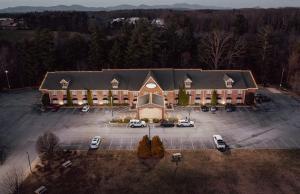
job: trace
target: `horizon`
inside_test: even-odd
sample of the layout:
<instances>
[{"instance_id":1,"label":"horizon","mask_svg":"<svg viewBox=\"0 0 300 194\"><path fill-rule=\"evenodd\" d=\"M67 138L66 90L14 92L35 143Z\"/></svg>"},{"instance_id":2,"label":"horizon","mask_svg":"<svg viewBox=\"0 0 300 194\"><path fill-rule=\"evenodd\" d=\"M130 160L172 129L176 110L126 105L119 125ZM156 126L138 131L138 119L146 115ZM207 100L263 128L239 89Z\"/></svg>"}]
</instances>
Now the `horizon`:
<instances>
[{"instance_id":1,"label":"horizon","mask_svg":"<svg viewBox=\"0 0 300 194\"><path fill-rule=\"evenodd\" d=\"M111 7L121 5L134 5L132 6L146 5L150 6L157 5L162 5L185 4L195 4L203 6L211 6L233 8L251 8L255 7L268 8L293 7L300 7L300 1L292 0L253 0L246 2L238 0L188 0L184 1L172 0L164 0L160 1L156 0L145 1L135 0L129 0L125 2L122 0L114 0L109 2L105 1L89 0L68 0L64 1L60 0L49 1L39 0L17 0L13 1L7 0L0 0L1 4L0 5L0 9L3 9L11 7L23 6L44 7L63 5L69 6L74 5L79 5L87 7Z\"/></svg>"}]
</instances>

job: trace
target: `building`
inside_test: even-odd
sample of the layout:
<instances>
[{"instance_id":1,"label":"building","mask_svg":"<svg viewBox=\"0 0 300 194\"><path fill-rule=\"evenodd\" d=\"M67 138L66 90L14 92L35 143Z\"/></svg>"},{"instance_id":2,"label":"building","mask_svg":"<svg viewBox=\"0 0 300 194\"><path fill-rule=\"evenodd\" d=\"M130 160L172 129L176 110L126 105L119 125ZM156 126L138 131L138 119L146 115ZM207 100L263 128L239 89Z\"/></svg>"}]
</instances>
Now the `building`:
<instances>
[{"instance_id":1,"label":"building","mask_svg":"<svg viewBox=\"0 0 300 194\"><path fill-rule=\"evenodd\" d=\"M103 105L108 104L111 100L115 104L127 105L137 110L138 118L164 118L164 113L166 108L171 107L178 102L178 94L180 88L185 88L186 92L189 96L189 104L193 105L210 104L213 90L216 90L219 104L224 104L228 103L237 104L243 104L248 94L255 93L258 88L252 75L251 71L239 70L212 70L190 69L116 69L113 70L105 69L101 71L70 71L48 72L45 77L40 87L41 93L48 93L52 104L58 104L62 105L67 103L67 90L69 90L72 97L73 104L81 105L87 103L87 91L90 90L93 98L93 105Z\"/></svg>"}]
</instances>

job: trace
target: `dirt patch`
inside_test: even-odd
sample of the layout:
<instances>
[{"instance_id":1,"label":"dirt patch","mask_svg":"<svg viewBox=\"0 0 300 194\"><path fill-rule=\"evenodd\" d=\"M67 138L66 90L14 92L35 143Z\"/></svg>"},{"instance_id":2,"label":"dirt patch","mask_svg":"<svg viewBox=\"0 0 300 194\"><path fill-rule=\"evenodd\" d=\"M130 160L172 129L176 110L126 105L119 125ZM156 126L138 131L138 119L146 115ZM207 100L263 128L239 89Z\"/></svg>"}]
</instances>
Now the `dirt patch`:
<instances>
[{"instance_id":1,"label":"dirt patch","mask_svg":"<svg viewBox=\"0 0 300 194\"><path fill-rule=\"evenodd\" d=\"M241 193L253 194L261 193L266 194L287 193L291 194L300 192L300 150L233 150L228 154L224 154L214 150L200 150L195 152L183 151L183 161L176 167L175 163L171 162L171 153L167 153L163 159L154 163L156 165L148 165L136 158L136 152L123 151L99 152L78 152L65 154L63 159L56 159L46 171L44 166L40 166L25 182L25 189L24 193L31 193L41 185L45 185L48 189L48 193L59 194L65 193L84 194L86 193L91 194L102 193L117 194L124 193L139 194L143 193L156 194L181 193L179 194L208 193L226 193L230 194ZM63 169L60 164L65 160L71 160L73 164L71 168Z\"/></svg>"}]
</instances>

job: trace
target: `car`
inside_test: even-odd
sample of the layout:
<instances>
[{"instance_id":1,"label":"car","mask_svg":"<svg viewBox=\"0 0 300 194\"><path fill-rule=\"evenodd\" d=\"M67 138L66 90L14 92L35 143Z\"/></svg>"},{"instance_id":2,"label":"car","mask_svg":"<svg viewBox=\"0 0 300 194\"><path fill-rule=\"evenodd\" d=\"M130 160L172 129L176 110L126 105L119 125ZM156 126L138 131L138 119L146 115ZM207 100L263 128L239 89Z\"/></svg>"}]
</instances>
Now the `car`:
<instances>
[{"instance_id":1,"label":"car","mask_svg":"<svg viewBox=\"0 0 300 194\"><path fill-rule=\"evenodd\" d=\"M147 125L145 121L138 120L136 119L132 119L131 121L130 119L129 126L129 127L133 128L138 127L146 127Z\"/></svg>"},{"instance_id":2,"label":"car","mask_svg":"<svg viewBox=\"0 0 300 194\"><path fill-rule=\"evenodd\" d=\"M235 107L231 104L226 104L225 107L226 112L233 112L235 109Z\"/></svg>"},{"instance_id":3,"label":"car","mask_svg":"<svg viewBox=\"0 0 300 194\"><path fill-rule=\"evenodd\" d=\"M211 106L210 109L210 111L214 113L215 112L217 111L217 107L215 106Z\"/></svg>"},{"instance_id":4,"label":"car","mask_svg":"<svg viewBox=\"0 0 300 194\"><path fill-rule=\"evenodd\" d=\"M90 106L88 105L84 105L81 111L84 112L88 112L90 108Z\"/></svg>"},{"instance_id":5,"label":"car","mask_svg":"<svg viewBox=\"0 0 300 194\"><path fill-rule=\"evenodd\" d=\"M177 127L194 127L194 121L188 120L190 119L186 119L184 120L178 120Z\"/></svg>"},{"instance_id":6,"label":"car","mask_svg":"<svg viewBox=\"0 0 300 194\"><path fill-rule=\"evenodd\" d=\"M223 142L223 137L222 139L221 135L213 135L213 140L217 149L221 150L225 150L226 149L226 145L224 141Z\"/></svg>"},{"instance_id":7,"label":"car","mask_svg":"<svg viewBox=\"0 0 300 194\"><path fill-rule=\"evenodd\" d=\"M206 106L201 106L201 111L204 112L208 112L209 110L210 109Z\"/></svg>"},{"instance_id":8,"label":"car","mask_svg":"<svg viewBox=\"0 0 300 194\"><path fill-rule=\"evenodd\" d=\"M91 141L90 145L90 149L98 149L101 142L101 137L99 136L94 136Z\"/></svg>"},{"instance_id":9,"label":"car","mask_svg":"<svg viewBox=\"0 0 300 194\"><path fill-rule=\"evenodd\" d=\"M163 127L174 127L175 126L174 122L165 120L163 120L162 122L161 120L160 126Z\"/></svg>"}]
</instances>

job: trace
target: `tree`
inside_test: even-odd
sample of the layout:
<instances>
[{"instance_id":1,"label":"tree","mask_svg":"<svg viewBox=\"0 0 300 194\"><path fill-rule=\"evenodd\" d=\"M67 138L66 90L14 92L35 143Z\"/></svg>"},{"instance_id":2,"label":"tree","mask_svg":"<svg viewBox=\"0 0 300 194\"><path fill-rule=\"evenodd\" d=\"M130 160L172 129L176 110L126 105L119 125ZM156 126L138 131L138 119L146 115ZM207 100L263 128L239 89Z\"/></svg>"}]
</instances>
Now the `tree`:
<instances>
[{"instance_id":1,"label":"tree","mask_svg":"<svg viewBox=\"0 0 300 194\"><path fill-rule=\"evenodd\" d=\"M58 150L59 146L59 139L56 135L51 132L45 132L43 135L39 136L39 137L36 143L36 149L38 153L42 156L44 156L47 158L51 158L56 151Z\"/></svg>"},{"instance_id":2,"label":"tree","mask_svg":"<svg viewBox=\"0 0 300 194\"><path fill-rule=\"evenodd\" d=\"M50 105L50 98L48 93L43 93L42 95L42 99L41 99L43 106L47 106Z\"/></svg>"},{"instance_id":3,"label":"tree","mask_svg":"<svg viewBox=\"0 0 300 194\"><path fill-rule=\"evenodd\" d=\"M105 34L100 30L98 29L94 31L91 36L91 40L89 52L89 61L93 68L94 69L100 69L104 68L105 58L106 53L105 52L105 47L106 39Z\"/></svg>"},{"instance_id":4,"label":"tree","mask_svg":"<svg viewBox=\"0 0 300 194\"><path fill-rule=\"evenodd\" d=\"M88 89L87 92L87 100L89 105L92 106L93 104L93 98L91 90Z\"/></svg>"},{"instance_id":5,"label":"tree","mask_svg":"<svg viewBox=\"0 0 300 194\"><path fill-rule=\"evenodd\" d=\"M151 143L148 136L146 134L139 143L138 148L137 154L140 159L146 159L151 158L152 153L151 152Z\"/></svg>"},{"instance_id":6,"label":"tree","mask_svg":"<svg viewBox=\"0 0 300 194\"><path fill-rule=\"evenodd\" d=\"M69 89L67 89L67 104L68 106L72 106L73 104L72 97Z\"/></svg>"},{"instance_id":7,"label":"tree","mask_svg":"<svg viewBox=\"0 0 300 194\"><path fill-rule=\"evenodd\" d=\"M109 54L109 58L110 62L113 66L114 67L119 67L123 65L124 61L124 55L122 50L123 50L121 46L121 44L119 40L115 40L111 50L110 50Z\"/></svg>"},{"instance_id":8,"label":"tree","mask_svg":"<svg viewBox=\"0 0 300 194\"><path fill-rule=\"evenodd\" d=\"M248 31L248 22L244 15L240 14L238 14L238 16L237 14L233 25L234 27L234 32L239 35L242 35Z\"/></svg>"},{"instance_id":9,"label":"tree","mask_svg":"<svg viewBox=\"0 0 300 194\"><path fill-rule=\"evenodd\" d=\"M158 137L160 136L155 136L152 138L151 145L151 149L152 157L157 158L163 158L164 156L164 154L165 150L162 142L160 138Z\"/></svg>"},{"instance_id":10,"label":"tree","mask_svg":"<svg viewBox=\"0 0 300 194\"><path fill-rule=\"evenodd\" d=\"M273 45L272 44L272 40L273 28L270 26L266 26L259 30L259 31L257 35L258 43L258 47L260 55L261 60L260 71L261 76L261 80L264 84L266 81L267 75L269 71L268 67L267 69L268 63L271 57L272 49Z\"/></svg>"},{"instance_id":11,"label":"tree","mask_svg":"<svg viewBox=\"0 0 300 194\"><path fill-rule=\"evenodd\" d=\"M9 170L6 174L7 175L2 176L1 180L1 187L4 191L5 193L10 194L18 194L23 192L23 182L25 179L25 175L23 170L14 168L14 169Z\"/></svg>"},{"instance_id":12,"label":"tree","mask_svg":"<svg viewBox=\"0 0 300 194\"><path fill-rule=\"evenodd\" d=\"M111 106L113 106L113 100L114 102L113 97L112 92L113 91L109 90L108 95L108 104Z\"/></svg>"},{"instance_id":13,"label":"tree","mask_svg":"<svg viewBox=\"0 0 300 194\"><path fill-rule=\"evenodd\" d=\"M186 92L184 88L180 87L179 89L178 96L178 105L183 106L187 106L189 103L189 96Z\"/></svg>"},{"instance_id":14,"label":"tree","mask_svg":"<svg viewBox=\"0 0 300 194\"><path fill-rule=\"evenodd\" d=\"M213 90L211 100L211 104L212 106L216 106L217 104L217 94L216 90Z\"/></svg>"}]
</instances>

